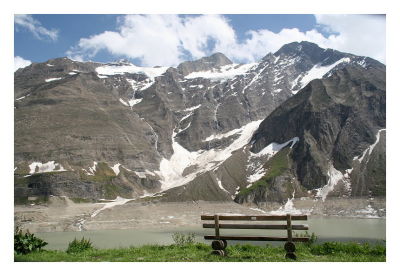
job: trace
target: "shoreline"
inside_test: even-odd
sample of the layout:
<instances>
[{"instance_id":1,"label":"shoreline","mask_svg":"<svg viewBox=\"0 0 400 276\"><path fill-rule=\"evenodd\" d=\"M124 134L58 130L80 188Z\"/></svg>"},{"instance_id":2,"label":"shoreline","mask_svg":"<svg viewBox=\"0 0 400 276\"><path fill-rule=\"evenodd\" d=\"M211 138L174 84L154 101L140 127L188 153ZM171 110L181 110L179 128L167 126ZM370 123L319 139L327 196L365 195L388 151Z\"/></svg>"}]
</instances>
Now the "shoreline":
<instances>
[{"instance_id":1,"label":"shoreline","mask_svg":"<svg viewBox=\"0 0 400 276\"><path fill-rule=\"evenodd\" d=\"M107 203L75 203L65 197L52 197L48 205L14 205L14 225L32 233L41 232L50 232L89 231L119 229L172 229L182 227L201 226L200 215L205 214L225 213L230 214L273 214L300 213L309 215L313 218L347 218L386 219L386 198L328 198L325 202L308 199L289 199L285 205L274 203L269 203L262 206L258 206L251 204L239 204L232 202L208 202L204 201L188 202L158 202L122 199L117 199Z\"/></svg>"}]
</instances>

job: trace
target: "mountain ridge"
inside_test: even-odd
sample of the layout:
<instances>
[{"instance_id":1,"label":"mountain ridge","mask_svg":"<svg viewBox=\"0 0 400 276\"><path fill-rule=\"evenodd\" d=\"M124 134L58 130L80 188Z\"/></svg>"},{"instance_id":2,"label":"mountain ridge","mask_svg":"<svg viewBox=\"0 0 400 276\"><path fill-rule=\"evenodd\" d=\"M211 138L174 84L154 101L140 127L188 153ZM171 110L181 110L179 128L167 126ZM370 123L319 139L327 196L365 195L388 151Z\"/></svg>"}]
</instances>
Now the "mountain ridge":
<instances>
[{"instance_id":1,"label":"mountain ridge","mask_svg":"<svg viewBox=\"0 0 400 276\"><path fill-rule=\"evenodd\" d=\"M222 54L215 54L210 57L180 64L177 68L144 68L126 63L81 63L63 58L50 60L41 64L33 64L15 73L15 165L17 178L36 174L30 172L28 165L38 161L37 172L51 159L73 174L73 179L92 178L89 169L93 168L93 179L86 180L100 192L96 196L84 193L85 197L117 196L134 197L162 191L167 181L175 179L182 185L196 186L204 194L211 190L221 191L211 198L233 199L237 182L246 181L246 175L233 177L237 180L227 180L230 170L220 175L206 177L207 189L191 183L208 170L222 170L230 158L235 159L235 153L244 147L261 121L288 99L306 87L305 80L330 74L347 66L357 66L366 70L370 67L385 72L385 66L372 59L320 48L315 44L302 42L284 46L273 54L267 54L258 64L234 64ZM26 181L18 187L21 195L41 193L26 186ZM41 133L56 133L44 137ZM239 165L230 165L239 171ZM308 49L303 53L298 47ZM295 51L300 51L300 55L294 56ZM372 138L365 143L373 143Z\"/></svg>"}]
</instances>

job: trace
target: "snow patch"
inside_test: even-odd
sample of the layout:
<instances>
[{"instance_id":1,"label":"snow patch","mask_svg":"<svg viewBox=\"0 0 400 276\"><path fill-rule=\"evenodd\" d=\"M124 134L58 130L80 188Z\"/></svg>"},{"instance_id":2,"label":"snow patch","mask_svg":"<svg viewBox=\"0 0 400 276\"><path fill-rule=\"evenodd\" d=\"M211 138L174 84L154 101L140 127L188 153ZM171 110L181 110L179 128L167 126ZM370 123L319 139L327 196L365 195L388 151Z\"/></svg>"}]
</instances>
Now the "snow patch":
<instances>
[{"instance_id":1,"label":"snow patch","mask_svg":"<svg viewBox=\"0 0 400 276\"><path fill-rule=\"evenodd\" d=\"M59 172L66 171L61 164L57 163L54 161L48 161L47 163L35 162L31 163L29 166L30 170L29 174L39 173L52 172ZM55 168L59 167L58 168L58 169Z\"/></svg>"},{"instance_id":2,"label":"snow patch","mask_svg":"<svg viewBox=\"0 0 400 276\"><path fill-rule=\"evenodd\" d=\"M374 148L378 143L380 139L380 134L382 131L386 131L386 129L381 129L377 132L376 137L376 141L366 149L364 151L362 155L358 157L354 157L353 160L358 160L361 164L367 154L368 152L368 156L370 156ZM369 160L368 158L367 163Z\"/></svg>"},{"instance_id":3,"label":"snow patch","mask_svg":"<svg viewBox=\"0 0 400 276\"><path fill-rule=\"evenodd\" d=\"M229 137L242 132L243 131L243 127L241 128L235 129L222 134L213 134L203 140L204 141L211 141L216 139L220 139L224 138Z\"/></svg>"},{"instance_id":4,"label":"snow patch","mask_svg":"<svg viewBox=\"0 0 400 276\"><path fill-rule=\"evenodd\" d=\"M248 87L249 87L259 78L261 74L269 64L268 64L266 65L265 65L263 69L259 70L256 74L247 85L243 88L242 93L243 95L245 91Z\"/></svg>"},{"instance_id":5,"label":"snow patch","mask_svg":"<svg viewBox=\"0 0 400 276\"><path fill-rule=\"evenodd\" d=\"M276 84L280 82L280 80L285 76L283 75L281 76L275 76L274 80L274 84Z\"/></svg>"},{"instance_id":6,"label":"snow patch","mask_svg":"<svg viewBox=\"0 0 400 276\"><path fill-rule=\"evenodd\" d=\"M200 84L198 85L191 85L188 87L193 88L197 88L201 89L204 88L204 85Z\"/></svg>"},{"instance_id":7,"label":"snow patch","mask_svg":"<svg viewBox=\"0 0 400 276\"><path fill-rule=\"evenodd\" d=\"M116 199L110 202L104 203L100 203L98 204L103 204L105 205L101 208L97 210L93 213L92 212L91 218L93 218L99 214L102 211L106 209L112 208L119 205L122 205L134 199L127 199L117 196Z\"/></svg>"},{"instance_id":8,"label":"snow patch","mask_svg":"<svg viewBox=\"0 0 400 276\"><path fill-rule=\"evenodd\" d=\"M138 178L147 178L147 175L156 176L156 174L148 170L143 171L145 172L141 171L142 172L135 171L134 173L140 177Z\"/></svg>"},{"instance_id":9,"label":"snow patch","mask_svg":"<svg viewBox=\"0 0 400 276\"><path fill-rule=\"evenodd\" d=\"M350 62L350 58L343 58L330 65L326 66L322 66L319 64L317 64L304 75L301 80L300 83L301 86L299 90L303 88L311 81L315 79L319 79L321 78L327 73L335 67L341 63L348 63Z\"/></svg>"},{"instance_id":10,"label":"snow patch","mask_svg":"<svg viewBox=\"0 0 400 276\"><path fill-rule=\"evenodd\" d=\"M50 78L45 80L45 82L50 82L55 81L63 79L61 77L59 78Z\"/></svg>"},{"instance_id":11,"label":"snow patch","mask_svg":"<svg viewBox=\"0 0 400 276\"><path fill-rule=\"evenodd\" d=\"M218 185L220 189L229 194L231 194L223 187L222 182L220 179L216 178L217 182Z\"/></svg>"},{"instance_id":12,"label":"snow patch","mask_svg":"<svg viewBox=\"0 0 400 276\"><path fill-rule=\"evenodd\" d=\"M129 106L132 107L137 104L141 102L143 99L144 98L139 98L141 99L132 99L127 102L129 102Z\"/></svg>"},{"instance_id":13,"label":"snow patch","mask_svg":"<svg viewBox=\"0 0 400 276\"><path fill-rule=\"evenodd\" d=\"M120 172L120 168L118 168L122 165L119 163L116 164L112 167L111 168L117 176L118 176Z\"/></svg>"},{"instance_id":14,"label":"snow patch","mask_svg":"<svg viewBox=\"0 0 400 276\"><path fill-rule=\"evenodd\" d=\"M202 78L209 79L213 81L220 81L220 82L232 79L237 76L246 74L255 66L259 64L257 63L251 63L247 64L231 64L219 67L220 68L214 68L208 71L193 72L184 77L187 79Z\"/></svg>"},{"instance_id":15,"label":"snow patch","mask_svg":"<svg viewBox=\"0 0 400 276\"><path fill-rule=\"evenodd\" d=\"M334 188L339 181L344 180L344 175L339 171L334 168L333 164L330 164L327 174L329 178L327 184L321 188L318 189L316 196L322 199L324 202L327 196Z\"/></svg>"},{"instance_id":16,"label":"snow patch","mask_svg":"<svg viewBox=\"0 0 400 276\"><path fill-rule=\"evenodd\" d=\"M191 107L187 108L184 110L182 111L186 112L193 111L201 107L201 104Z\"/></svg>"},{"instance_id":17,"label":"snow patch","mask_svg":"<svg viewBox=\"0 0 400 276\"><path fill-rule=\"evenodd\" d=\"M253 174L248 176L247 178L247 182L252 183L256 182L257 181L262 178L265 174L266 172L262 165L261 167L256 170ZM252 184L249 184L247 188L251 187Z\"/></svg>"},{"instance_id":18,"label":"snow patch","mask_svg":"<svg viewBox=\"0 0 400 276\"><path fill-rule=\"evenodd\" d=\"M286 147L290 142L291 144L290 148L292 148L299 140L298 136L293 138L284 143L280 144L274 142L270 144L260 151L261 152L255 153L256 154L250 152L251 156L254 157L259 157L263 156L268 155L272 156L278 152L283 148Z\"/></svg>"},{"instance_id":19,"label":"snow patch","mask_svg":"<svg viewBox=\"0 0 400 276\"><path fill-rule=\"evenodd\" d=\"M296 191L293 191L292 198L288 198L288 199L285 205L280 207L278 210L269 212L272 215L283 215L290 214L294 215L303 214L304 212L295 208L293 203L295 192Z\"/></svg>"},{"instance_id":20,"label":"snow patch","mask_svg":"<svg viewBox=\"0 0 400 276\"><path fill-rule=\"evenodd\" d=\"M85 170L87 169L81 169L88 175L92 175L92 176L94 175L96 171L96 167L98 163L95 161L94 160L93 165L92 167L89 167L89 171Z\"/></svg>"},{"instance_id":21,"label":"snow patch","mask_svg":"<svg viewBox=\"0 0 400 276\"><path fill-rule=\"evenodd\" d=\"M137 73L145 74L147 76L151 79L163 75L168 68L169 67L156 67L158 68L150 67L141 67L131 64L127 65L107 65L101 66L96 68L96 72L101 75L122 75L126 73L134 74Z\"/></svg>"},{"instance_id":22,"label":"snow patch","mask_svg":"<svg viewBox=\"0 0 400 276\"><path fill-rule=\"evenodd\" d=\"M124 105L128 107L130 107L130 104L126 103L122 98L119 98L119 101Z\"/></svg>"},{"instance_id":23,"label":"snow patch","mask_svg":"<svg viewBox=\"0 0 400 276\"><path fill-rule=\"evenodd\" d=\"M189 124L185 127L183 129L179 129L177 132L177 134L178 134L186 130L191 126L191 122L189 122Z\"/></svg>"},{"instance_id":24,"label":"snow patch","mask_svg":"<svg viewBox=\"0 0 400 276\"><path fill-rule=\"evenodd\" d=\"M363 68L367 68L366 57L364 57L361 61L357 61L357 64L363 67Z\"/></svg>"}]
</instances>

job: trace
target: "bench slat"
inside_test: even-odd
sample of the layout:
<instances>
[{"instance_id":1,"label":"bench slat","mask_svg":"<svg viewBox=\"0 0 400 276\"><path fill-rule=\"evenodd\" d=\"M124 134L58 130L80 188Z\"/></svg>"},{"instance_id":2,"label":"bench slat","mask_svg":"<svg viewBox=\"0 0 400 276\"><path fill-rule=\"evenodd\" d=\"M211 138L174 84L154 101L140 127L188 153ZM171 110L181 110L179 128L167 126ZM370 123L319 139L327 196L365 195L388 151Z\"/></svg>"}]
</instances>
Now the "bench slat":
<instances>
[{"instance_id":1,"label":"bench slat","mask_svg":"<svg viewBox=\"0 0 400 276\"><path fill-rule=\"evenodd\" d=\"M243 216L225 215L221 215L220 217L219 215L219 220L229 220L256 221L284 221L288 220L286 215L280 216L267 216L263 215L249 216ZM293 215L292 217L291 215L291 220L307 220L307 215ZM214 220L214 216L212 215L201 215L201 220Z\"/></svg>"},{"instance_id":2,"label":"bench slat","mask_svg":"<svg viewBox=\"0 0 400 276\"><path fill-rule=\"evenodd\" d=\"M266 225L246 224L219 224L219 228L222 229L268 229L285 230L287 229L287 225ZM308 225L292 225L292 230L307 230L309 229ZM203 228L215 228L215 224L203 224Z\"/></svg>"},{"instance_id":3,"label":"bench slat","mask_svg":"<svg viewBox=\"0 0 400 276\"><path fill-rule=\"evenodd\" d=\"M209 240L215 240L219 239L224 240L237 240L256 241L288 241L288 237L263 237L257 236L259 237L251 236L219 236L218 238L215 236L204 236L204 239ZM309 237L295 237L291 239L294 242L305 242L309 241Z\"/></svg>"}]
</instances>

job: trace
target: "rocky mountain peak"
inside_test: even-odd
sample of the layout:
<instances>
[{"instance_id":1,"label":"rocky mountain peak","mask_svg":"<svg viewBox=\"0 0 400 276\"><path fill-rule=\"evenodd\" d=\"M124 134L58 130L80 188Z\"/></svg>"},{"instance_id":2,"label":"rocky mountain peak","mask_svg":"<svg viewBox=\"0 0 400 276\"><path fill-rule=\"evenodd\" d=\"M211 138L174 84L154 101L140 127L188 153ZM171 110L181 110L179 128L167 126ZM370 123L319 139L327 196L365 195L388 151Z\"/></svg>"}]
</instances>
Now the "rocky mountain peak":
<instances>
[{"instance_id":1,"label":"rocky mountain peak","mask_svg":"<svg viewBox=\"0 0 400 276\"><path fill-rule=\"evenodd\" d=\"M283 45L278 51L274 53L275 56L286 55L297 55L300 53L308 55L312 55L316 53L319 53L324 51L324 49L319 47L317 44L306 41L302 41L300 42L294 42L287 44Z\"/></svg>"},{"instance_id":2,"label":"rocky mountain peak","mask_svg":"<svg viewBox=\"0 0 400 276\"><path fill-rule=\"evenodd\" d=\"M125 59L121 59L114 61L110 63L109 64L109 65L120 66L131 66L132 64L129 60Z\"/></svg>"},{"instance_id":3,"label":"rocky mountain peak","mask_svg":"<svg viewBox=\"0 0 400 276\"><path fill-rule=\"evenodd\" d=\"M220 53L215 53L213 55L196 60L192 61L187 61L180 64L179 64L177 68L179 73L180 73L185 76L193 72L204 71L220 67L226 65L232 64L232 61L227 58L224 54Z\"/></svg>"},{"instance_id":4,"label":"rocky mountain peak","mask_svg":"<svg viewBox=\"0 0 400 276\"><path fill-rule=\"evenodd\" d=\"M225 65L232 64L232 61L223 54L224 53L217 52L208 57L204 57L203 60L207 62L211 62L212 63L216 65L214 66L221 66Z\"/></svg>"}]
</instances>

